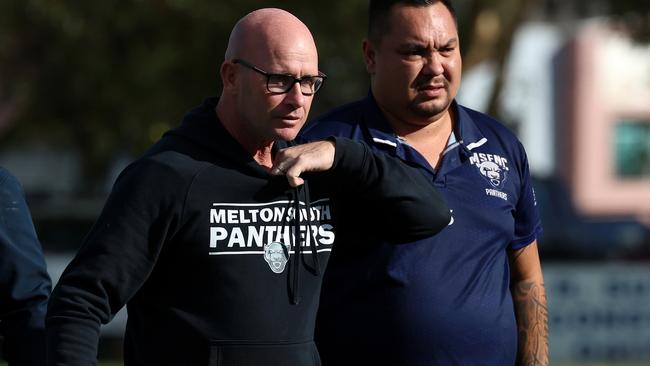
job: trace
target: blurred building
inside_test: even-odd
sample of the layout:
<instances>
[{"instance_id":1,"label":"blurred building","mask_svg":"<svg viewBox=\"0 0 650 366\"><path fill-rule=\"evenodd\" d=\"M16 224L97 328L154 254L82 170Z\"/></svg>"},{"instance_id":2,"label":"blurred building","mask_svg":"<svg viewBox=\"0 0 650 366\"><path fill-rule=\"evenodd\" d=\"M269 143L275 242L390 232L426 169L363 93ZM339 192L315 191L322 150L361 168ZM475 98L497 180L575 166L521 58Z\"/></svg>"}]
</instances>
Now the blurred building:
<instances>
[{"instance_id":1,"label":"blurred building","mask_svg":"<svg viewBox=\"0 0 650 366\"><path fill-rule=\"evenodd\" d=\"M512 47L506 61L504 81L499 101L500 116L518 135L527 151L545 232L539 240L548 295L551 361L605 361L650 362L650 312L647 306L650 294L650 44L637 44L628 37L623 29L615 28L604 18L575 20L576 2L569 1L565 5L555 4L556 17L552 22L542 17L524 23L514 36ZM497 65L487 62L465 71L459 99L464 104L483 111L488 108L489 92L496 80ZM570 23L557 18L572 19Z\"/></svg>"},{"instance_id":2,"label":"blurred building","mask_svg":"<svg viewBox=\"0 0 650 366\"><path fill-rule=\"evenodd\" d=\"M563 59L557 74L562 83L557 85L558 126L556 134L561 152L557 158L560 175L568 182L574 202L580 211L590 215L627 215L636 217L650 226L650 45L635 44L621 32L614 30L602 22L595 21L586 24L560 54Z\"/></svg>"},{"instance_id":3,"label":"blurred building","mask_svg":"<svg viewBox=\"0 0 650 366\"><path fill-rule=\"evenodd\" d=\"M633 255L650 256L650 104L650 44L635 44L623 31L614 29L605 19L598 19L576 22L569 30L549 21L533 21L524 23L515 34L504 72L504 82L499 101L499 110L502 119L517 132L527 151L545 227L543 254L567 258L623 258ZM489 94L497 71L495 65L487 62L465 72L459 98L463 104L481 110L486 110Z\"/></svg>"}]
</instances>

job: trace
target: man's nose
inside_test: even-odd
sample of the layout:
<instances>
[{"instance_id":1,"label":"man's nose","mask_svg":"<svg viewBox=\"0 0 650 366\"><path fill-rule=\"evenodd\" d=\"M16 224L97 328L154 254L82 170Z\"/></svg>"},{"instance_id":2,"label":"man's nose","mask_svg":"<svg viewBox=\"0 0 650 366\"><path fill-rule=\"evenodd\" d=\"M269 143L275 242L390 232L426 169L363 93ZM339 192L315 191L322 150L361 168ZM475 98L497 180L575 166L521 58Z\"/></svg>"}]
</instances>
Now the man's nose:
<instances>
[{"instance_id":1,"label":"man's nose","mask_svg":"<svg viewBox=\"0 0 650 366\"><path fill-rule=\"evenodd\" d=\"M427 73L435 76L440 75L444 73L444 69L442 60L442 56L436 52L433 52L424 58L423 71Z\"/></svg>"},{"instance_id":2,"label":"man's nose","mask_svg":"<svg viewBox=\"0 0 650 366\"><path fill-rule=\"evenodd\" d=\"M301 107L305 105L305 97L302 93L301 88L299 82L295 82L286 94L285 101L295 107Z\"/></svg>"}]
</instances>

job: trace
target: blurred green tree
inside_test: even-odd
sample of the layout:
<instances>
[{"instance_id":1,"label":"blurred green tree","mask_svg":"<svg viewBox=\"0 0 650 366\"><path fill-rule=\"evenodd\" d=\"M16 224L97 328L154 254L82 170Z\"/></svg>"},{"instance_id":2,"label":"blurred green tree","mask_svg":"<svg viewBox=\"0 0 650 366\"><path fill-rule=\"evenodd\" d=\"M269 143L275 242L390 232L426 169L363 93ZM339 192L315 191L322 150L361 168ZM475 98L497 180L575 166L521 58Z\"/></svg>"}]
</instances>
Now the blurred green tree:
<instances>
[{"instance_id":1,"label":"blurred green tree","mask_svg":"<svg viewBox=\"0 0 650 366\"><path fill-rule=\"evenodd\" d=\"M0 3L0 131L3 146L28 143L75 149L82 157L86 193L92 194L102 183L107 166L117 150L138 155L166 130L177 124L183 113L205 97L219 93L218 68L223 56L229 33L236 20L251 10L271 5L264 1L143 0L129 1L105 0L97 2L33 0L19 1L9 0ZM330 93L324 93L317 100L316 112L363 91L363 69L359 57L354 57L363 32L365 1L318 2L281 1L274 5L291 11L305 21L313 30L321 51L322 69L330 75Z\"/></svg>"}]
</instances>

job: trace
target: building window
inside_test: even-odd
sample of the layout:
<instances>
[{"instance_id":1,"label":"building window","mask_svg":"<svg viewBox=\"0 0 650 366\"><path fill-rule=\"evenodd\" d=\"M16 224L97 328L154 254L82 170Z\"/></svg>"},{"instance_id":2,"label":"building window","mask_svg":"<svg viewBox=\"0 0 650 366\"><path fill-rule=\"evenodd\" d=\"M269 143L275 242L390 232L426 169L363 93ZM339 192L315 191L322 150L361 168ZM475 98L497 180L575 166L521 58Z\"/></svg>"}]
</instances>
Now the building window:
<instances>
[{"instance_id":1,"label":"building window","mask_svg":"<svg viewBox=\"0 0 650 366\"><path fill-rule=\"evenodd\" d=\"M633 178L650 177L650 121L632 120L620 120L615 126L615 170L618 177L625 178Z\"/></svg>"}]
</instances>

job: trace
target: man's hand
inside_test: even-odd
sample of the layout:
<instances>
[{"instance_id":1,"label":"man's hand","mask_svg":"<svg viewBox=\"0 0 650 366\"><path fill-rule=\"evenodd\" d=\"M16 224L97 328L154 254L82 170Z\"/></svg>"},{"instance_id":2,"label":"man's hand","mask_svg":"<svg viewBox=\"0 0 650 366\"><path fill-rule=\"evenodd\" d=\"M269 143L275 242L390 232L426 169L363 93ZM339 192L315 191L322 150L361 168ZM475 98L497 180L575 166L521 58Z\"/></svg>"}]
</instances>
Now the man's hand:
<instances>
[{"instance_id":1,"label":"man's hand","mask_svg":"<svg viewBox=\"0 0 650 366\"><path fill-rule=\"evenodd\" d=\"M332 141L318 141L279 150L274 159L271 174L276 175L285 175L290 185L294 187L301 185L305 182L300 176L303 172L316 172L329 170L333 166L335 153L335 143Z\"/></svg>"}]
</instances>

